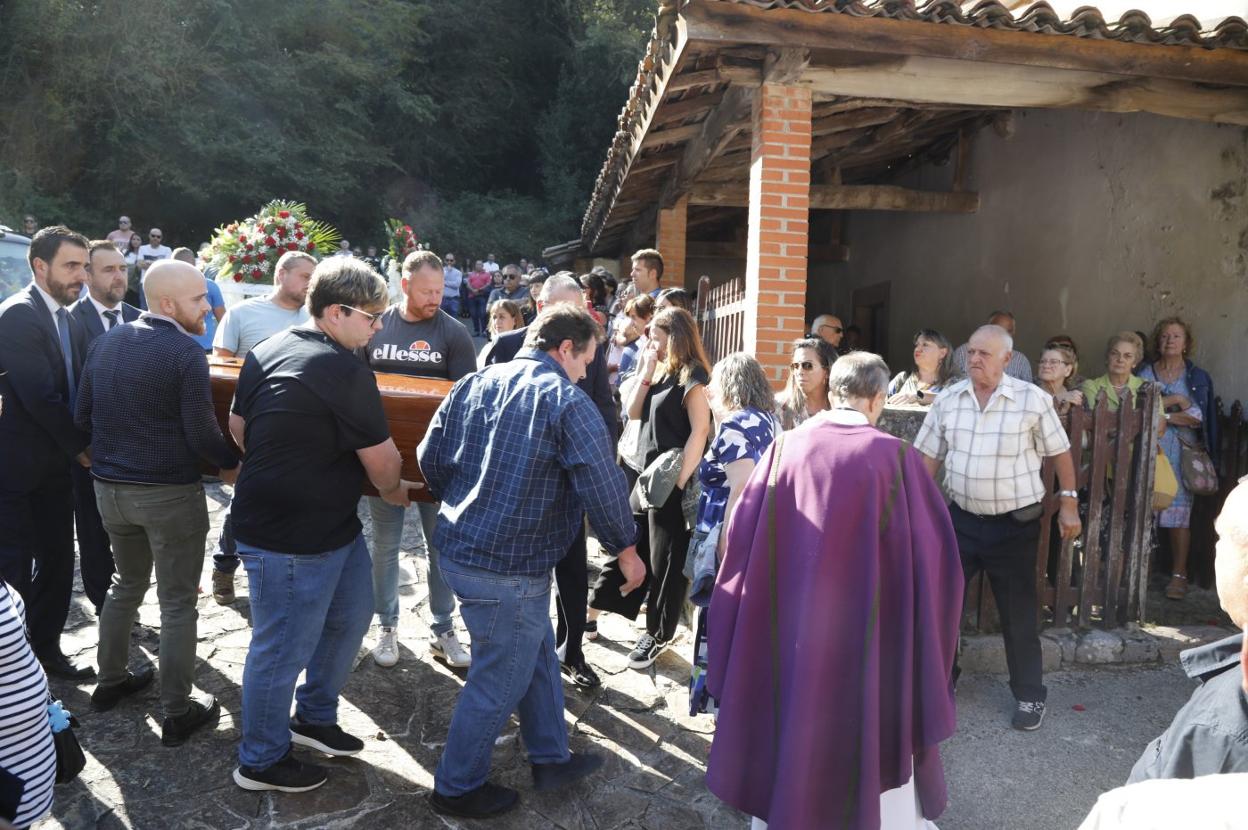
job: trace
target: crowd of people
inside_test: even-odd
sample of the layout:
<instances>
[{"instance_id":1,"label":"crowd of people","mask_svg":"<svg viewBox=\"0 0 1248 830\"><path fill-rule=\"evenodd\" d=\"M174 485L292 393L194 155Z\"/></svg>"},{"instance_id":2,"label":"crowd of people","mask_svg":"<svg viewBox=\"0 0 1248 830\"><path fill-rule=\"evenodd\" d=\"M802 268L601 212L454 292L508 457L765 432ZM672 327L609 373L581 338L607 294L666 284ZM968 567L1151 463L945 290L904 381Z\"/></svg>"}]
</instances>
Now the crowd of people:
<instances>
[{"instance_id":1,"label":"crowd of people","mask_svg":"<svg viewBox=\"0 0 1248 830\"><path fill-rule=\"evenodd\" d=\"M1038 730L1046 713L1034 583L1044 458L1055 459L1060 537L1082 533L1075 463L1059 411L1105 399L1115 408L1149 382L1162 386L1163 453L1196 441L1217 447L1210 378L1191 361L1193 330L1179 317L1160 320L1149 342L1129 331L1109 338L1104 376L1081 378L1076 345L1065 335L1047 341L1036 370L1014 345L1015 317L998 310L959 347L931 328L915 334L912 368L895 374L832 314L821 314L793 345L785 389L775 395L756 357L738 351L711 365L686 290L663 286L663 254L639 249L620 280L598 268L580 276L481 259L465 277L452 258L416 249L400 263L397 297L370 256L287 253L275 265L273 290L216 314L211 282L194 261L161 252L159 228L139 247L141 304L126 301L134 237L126 220L99 242L58 225L32 232L30 287L0 306L0 669L0 815L23 828L49 809L50 732L36 722L48 696L45 674L94 685L92 708L108 711L150 686L158 672L131 662L130 631L154 573L160 608L161 743L178 747L219 714L218 701L194 687L197 602L209 524L200 465L212 465L234 493L212 563L211 595L232 604L239 565L247 575L252 639L244 668L236 785L250 791L308 792L330 775L293 748L334 756L358 755L366 743L338 726L338 698L375 619L372 661L386 669L400 662L398 582L404 522L418 490L419 545L429 591L429 653L465 675L430 798L440 814L483 819L513 808L520 793L490 780L490 750L515 713L537 791L566 787L602 767L602 755L569 749L562 680L588 690L603 683L583 654L605 612L638 622L627 663L644 671L691 626L689 710L718 718L706 779L711 790L765 827L926 827L947 801L938 745L953 733L959 622L965 583L984 571L1000 608L1016 730ZM374 370L453 381L419 446L396 446L383 411ZM75 522L85 594L98 615L97 668L76 664L59 646L71 601ZM1237 623L1242 623L1248 544L1242 513L1222 520L1218 588ZM226 432L213 412L204 342L209 318L215 355L242 361ZM1192 498L1181 494L1158 518L1174 545L1174 574L1166 595L1183 596ZM928 410L913 445L874 428L887 404ZM1190 761L1192 776L1246 762L1243 746ZM590 584L589 531L609 558ZM424 484L401 478L402 457L415 454ZM1163 736L1166 752L1179 755L1191 732ZM359 516L365 483L378 493L362 500L373 530L368 544ZM1140 777L1168 774L1141 760Z\"/></svg>"}]
</instances>

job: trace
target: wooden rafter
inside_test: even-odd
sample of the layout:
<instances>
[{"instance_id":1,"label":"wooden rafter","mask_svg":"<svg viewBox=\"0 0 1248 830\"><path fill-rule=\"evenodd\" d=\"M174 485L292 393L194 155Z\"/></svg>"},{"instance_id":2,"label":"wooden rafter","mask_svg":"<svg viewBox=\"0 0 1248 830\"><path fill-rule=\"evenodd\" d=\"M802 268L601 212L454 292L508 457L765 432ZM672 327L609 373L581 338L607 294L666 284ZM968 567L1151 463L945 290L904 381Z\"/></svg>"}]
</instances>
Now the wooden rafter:
<instances>
[{"instance_id":1,"label":"wooden rafter","mask_svg":"<svg viewBox=\"0 0 1248 830\"><path fill-rule=\"evenodd\" d=\"M963 213L972 213L978 211L979 199L978 193L923 191L888 185L812 185L810 189L810 208L825 210L876 210ZM749 187L740 185L695 185L689 192L690 205L748 206Z\"/></svg>"}]
</instances>

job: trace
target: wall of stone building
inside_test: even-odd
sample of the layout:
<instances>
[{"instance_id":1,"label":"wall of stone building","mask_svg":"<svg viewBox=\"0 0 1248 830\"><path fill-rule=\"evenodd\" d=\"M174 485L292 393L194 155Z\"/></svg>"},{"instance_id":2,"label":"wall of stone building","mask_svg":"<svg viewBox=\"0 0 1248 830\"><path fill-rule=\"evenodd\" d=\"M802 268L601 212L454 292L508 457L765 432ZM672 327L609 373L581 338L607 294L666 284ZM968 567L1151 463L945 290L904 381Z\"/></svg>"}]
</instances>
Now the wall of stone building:
<instances>
[{"instance_id":1,"label":"wall of stone building","mask_svg":"<svg viewBox=\"0 0 1248 830\"><path fill-rule=\"evenodd\" d=\"M934 327L961 343L994 307L1010 308L1018 317L1017 345L1034 361L1045 338L1064 331L1080 345L1085 375L1102 373L1105 337L1121 329L1150 331L1156 319L1177 313L1192 322L1198 342L1195 360L1211 372L1221 397L1248 399L1248 130L1149 115L1027 110L1014 113L1012 136L1003 137L989 127L976 136L970 182L982 198L977 215L859 212L846 216L845 241L851 246L849 263L811 263L807 314L829 309L848 317L855 289L890 282L888 357L899 367L909 364L910 337L919 327ZM918 169L900 183L923 189L947 189L952 172L949 166Z\"/></svg>"}]
</instances>

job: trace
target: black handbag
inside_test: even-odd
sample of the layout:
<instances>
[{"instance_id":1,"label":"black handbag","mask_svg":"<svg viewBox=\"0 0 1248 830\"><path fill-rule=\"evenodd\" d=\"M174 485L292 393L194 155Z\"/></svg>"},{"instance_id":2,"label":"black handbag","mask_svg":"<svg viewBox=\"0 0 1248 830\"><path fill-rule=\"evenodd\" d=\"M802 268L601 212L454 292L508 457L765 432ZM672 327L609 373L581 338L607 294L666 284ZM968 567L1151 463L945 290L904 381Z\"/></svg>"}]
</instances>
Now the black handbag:
<instances>
[{"instance_id":1,"label":"black handbag","mask_svg":"<svg viewBox=\"0 0 1248 830\"><path fill-rule=\"evenodd\" d=\"M79 722L73 715L69 715L69 726L58 732L53 732L53 741L56 753L56 784L63 784L73 781L84 769L86 762L85 755L73 729L79 727ZM60 702L53 700L49 692L49 702Z\"/></svg>"}]
</instances>

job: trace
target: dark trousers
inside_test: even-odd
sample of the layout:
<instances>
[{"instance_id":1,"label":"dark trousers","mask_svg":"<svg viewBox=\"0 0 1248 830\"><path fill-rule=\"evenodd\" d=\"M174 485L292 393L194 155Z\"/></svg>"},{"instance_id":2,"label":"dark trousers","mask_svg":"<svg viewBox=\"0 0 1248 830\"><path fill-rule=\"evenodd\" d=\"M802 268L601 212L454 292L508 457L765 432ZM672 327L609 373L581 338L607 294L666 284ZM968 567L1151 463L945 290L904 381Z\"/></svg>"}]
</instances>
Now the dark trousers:
<instances>
[{"instance_id":1,"label":"dark trousers","mask_svg":"<svg viewBox=\"0 0 1248 830\"><path fill-rule=\"evenodd\" d=\"M1018 701L1045 701L1048 692L1042 681L1042 654L1038 631L1038 603L1036 591L1036 559L1039 528L1038 519L1020 525L1008 516L979 517L951 503L950 512L958 541L962 565L967 585L982 570L987 576L999 612L1012 693Z\"/></svg>"},{"instance_id":2,"label":"dark trousers","mask_svg":"<svg viewBox=\"0 0 1248 830\"><path fill-rule=\"evenodd\" d=\"M468 305L474 330L474 334L484 336L487 330L487 298L484 294L477 296L471 296L468 300Z\"/></svg>"},{"instance_id":3,"label":"dark trousers","mask_svg":"<svg viewBox=\"0 0 1248 830\"><path fill-rule=\"evenodd\" d=\"M82 580L85 594L96 610L97 616L101 611L115 568L110 539L103 525L97 506L93 479L89 470L74 463L71 467L74 496L74 519Z\"/></svg>"},{"instance_id":4,"label":"dark trousers","mask_svg":"<svg viewBox=\"0 0 1248 830\"><path fill-rule=\"evenodd\" d=\"M232 523L230 511L230 507L227 506L222 525L222 529L218 539L218 552L213 555L213 566L214 570L229 574L233 574L239 566L240 562L237 553L237 549L232 530Z\"/></svg>"},{"instance_id":5,"label":"dark trousers","mask_svg":"<svg viewBox=\"0 0 1248 830\"><path fill-rule=\"evenodd\" d=\"M72 589L74 555L73 528L73 487L68 460L54 471L30 471L33 487L19 491L0 489L0 573L8 583L17 589L24 599L32 648L38 656L48 656L59 651L59 638L67 619Z\"/></svg>"},{"instance_id":6,"label":"dark trousers","mask_svg":"<svg viewBox=\"0 0 1248 830\"><path fill-rule=\"evenodd\" d=\"M636 617L642 603L648 597L646 631L658 640L666 641L674 638L687 594L688 582L683 573L691 535L685 526L681 504L682 492L675 489L662 507L639 515L638 554L647 565L647 580L643 588L621 597L618 591L625 581L616 559L609 560L604 566L595 587L590 605L596 609L618 613L631 619ZM643 554L643 538L646 550Z\"/></svg>"},{"instance_id":7,"label":"dark trousers","mask_svg":"<svg viewBox=\"0 0 1248 830\"><path fill-rule=\"evenodd\" d=\"M558 591L556 604L557 616L556 641L557 647L564 650L564 662L570 665L578 665L584 661L582 642L587 613L588 593L587 543L584 523L565 556L555 567L555 578Z\"/></svg>"}]
</instances>

